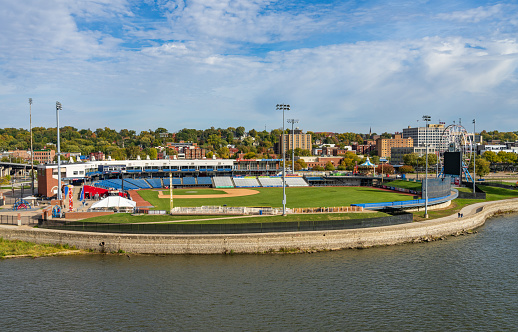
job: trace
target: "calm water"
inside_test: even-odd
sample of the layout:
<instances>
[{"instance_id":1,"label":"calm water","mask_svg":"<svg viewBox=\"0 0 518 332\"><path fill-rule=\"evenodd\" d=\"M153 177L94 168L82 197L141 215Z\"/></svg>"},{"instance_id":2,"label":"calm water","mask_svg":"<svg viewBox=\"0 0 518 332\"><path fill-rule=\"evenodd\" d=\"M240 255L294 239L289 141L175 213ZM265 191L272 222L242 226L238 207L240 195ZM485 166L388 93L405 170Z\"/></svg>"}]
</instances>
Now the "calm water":
<instances>
[{"instance_id":1,"label":"calm water","mask_svg":"<svg viewBox=\"0 0 518 332\"><path fill-rule=\"evenodd\" d=\"M493 218L476 234L432 243L313 254L281 255L185 256L93 256L0 260L0 327L2 331L21 330L176 330L241 330L264 331L295 330L318 331L351 331L366 330L389 331L474 331L518 331L518 215Z\"/></svg>"}]
</instances>

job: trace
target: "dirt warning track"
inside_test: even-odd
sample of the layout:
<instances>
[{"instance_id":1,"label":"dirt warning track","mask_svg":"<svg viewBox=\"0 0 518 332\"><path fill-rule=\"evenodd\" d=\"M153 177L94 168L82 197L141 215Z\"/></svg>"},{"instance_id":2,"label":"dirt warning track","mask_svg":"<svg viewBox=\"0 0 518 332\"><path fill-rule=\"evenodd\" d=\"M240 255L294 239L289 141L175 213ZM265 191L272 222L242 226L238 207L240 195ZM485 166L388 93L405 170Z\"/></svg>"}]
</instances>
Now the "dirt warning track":
<instances>
[{"instance_id":1,"label":"dirt warning track","mask_svg":"<svg viewBox=\"0 0 518 332\"><path fill-rule=\"evenodd\" d=\"M216 190L225 192L225 194L220 194L198 195L174 195L174 199L185 199L208 198L217 198L236 197L254 195L259 193L259 191L251 189L213 189ZM169 198L169 191L158 191L158 198Z\"/></svg>"}]
</instances>

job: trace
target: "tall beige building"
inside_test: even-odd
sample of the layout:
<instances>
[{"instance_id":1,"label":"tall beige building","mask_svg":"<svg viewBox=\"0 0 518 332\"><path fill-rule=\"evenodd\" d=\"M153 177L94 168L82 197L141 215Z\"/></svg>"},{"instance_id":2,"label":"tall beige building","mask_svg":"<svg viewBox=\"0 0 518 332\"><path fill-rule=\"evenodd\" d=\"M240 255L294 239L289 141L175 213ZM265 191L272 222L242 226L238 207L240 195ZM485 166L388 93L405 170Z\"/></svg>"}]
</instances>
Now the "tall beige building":
<instances>
[{"instance_id":1,"label":"tall beige building","mask_svg":"<svg viewBox=\"0 0 518 332\"><path fill-rule=\"evenodd\" d=\"M300 149L307 150L311 151L312 147L312 138L310 134L303 134L300 129L295 129L293 133L292 133L291 129L289 134L284 134L284 151L300 148ZM281 148L280 144L276 144L276 153L281 154ZM282 134L279 138L279 142L283 141L282 140Z\"/></svg>"},{"instance_id":2,"label":"tall beige building","mask_svg":"<svg viewBox=\"0 0 518 332\"><path fill-rule=\"evenodd\" d=\"M401 134L395 134L393 138L388 139L384 138L378 138L376 141L376 147L378 152L378 156L382 158L391 158L391 148L396 147L413 147L414 142L411 137L406 138L402 138Z\"/></svg>"}]
</instances>

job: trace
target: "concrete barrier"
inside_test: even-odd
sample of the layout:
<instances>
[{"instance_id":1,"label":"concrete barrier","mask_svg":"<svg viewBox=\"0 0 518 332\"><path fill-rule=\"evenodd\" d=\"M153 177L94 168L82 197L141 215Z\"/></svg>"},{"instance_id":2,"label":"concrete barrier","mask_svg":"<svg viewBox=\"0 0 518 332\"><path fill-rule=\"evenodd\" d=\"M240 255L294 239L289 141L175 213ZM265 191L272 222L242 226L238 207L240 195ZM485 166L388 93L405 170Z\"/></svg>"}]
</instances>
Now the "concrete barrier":
<instances>
[{"instance_id":1,"label":"concrete barrier","mask_svg":"<svg viewBox=\"0 0 518 332\"><path fill-rule=\"evenodd\" d=\"M126 252L150 254L206 254L237 253L252 253L296 251L333 250L352 248L365 248L375 246L400 244L437 238L471 230L483 225L486 219L498 213L518 211L518 198L500 201L478 203L466 207L461 211L465 217L459 218L455 215L437 219L407 224L358 229L280 233L236 234L210 235L162 235L99 233L65 231L0 225L0 236L6 239L15 239L39 243L67 244L82 249L90 249L98 251L115 252L121 250Z\"/></svg>"}]
</instances>

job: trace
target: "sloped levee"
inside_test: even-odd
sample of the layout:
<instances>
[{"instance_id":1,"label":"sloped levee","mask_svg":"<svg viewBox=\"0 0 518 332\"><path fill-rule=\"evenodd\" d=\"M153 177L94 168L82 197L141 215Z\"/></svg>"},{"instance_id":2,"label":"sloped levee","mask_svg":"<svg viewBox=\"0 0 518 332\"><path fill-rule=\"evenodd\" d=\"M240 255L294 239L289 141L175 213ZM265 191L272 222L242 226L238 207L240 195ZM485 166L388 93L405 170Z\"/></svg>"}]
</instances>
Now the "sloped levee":
<instances>
[{"instance_id":1,"label":"sloped levee","mask_svg":"<svg viewBox=\"0 0 518 332\"><path fill-rule=\"evenodd\" d=\"M433 220L398 225L356 229L279 233L192 235L165 235L98 233L65 231L0 225L0 236L6 239L15 239L40 243L67 244L82 249L90 249L98 251L115 252L121 250L127 252L149 254L218 254L231 252L236 253L257 253L283 251L328 250L336 250L350 248L364 248L383 245L391 245L412 242L425 238L436 238L474 229L484 224L486 219L496 214L507 212L518 212L518 199L478 203L464 208L461 212L464 216L460 218L455 215Z\"/></svg>"}]
</instances>

